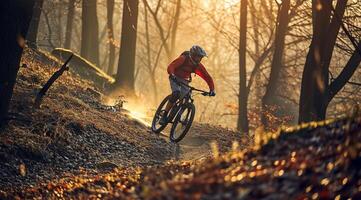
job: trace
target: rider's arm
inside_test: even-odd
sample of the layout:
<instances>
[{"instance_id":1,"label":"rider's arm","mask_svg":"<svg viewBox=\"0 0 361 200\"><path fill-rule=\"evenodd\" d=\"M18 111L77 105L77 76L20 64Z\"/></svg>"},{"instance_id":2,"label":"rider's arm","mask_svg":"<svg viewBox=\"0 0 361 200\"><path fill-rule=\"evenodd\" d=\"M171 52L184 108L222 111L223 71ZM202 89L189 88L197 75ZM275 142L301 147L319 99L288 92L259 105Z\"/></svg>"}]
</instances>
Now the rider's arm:
<instances>
[{"instance_id":1,"label":"rider's arm","mask_svg":"<svg viewBox=\"0 0 361 200\"><path fill-rule=\"evenodd\" d=\"M204 66L200 63L196 70L195 71L196 74L198 75L207 82L208 85L210 90L213 91L214 91L214 83L212 78L207 71Z\"/></svg>"},{"instance_id":2,"label":"rider's arm","mask_svg":"<svg viewBox=\"0 0 361 200\"><path fill-rule=\"evenodd\" d=\"M176 69L177 68L183 64L185 60L185 56L179 56L178 58L171 62L168 66L167 70L168 74L174 74L174 73Z\"/></svg>"}]
</instances>

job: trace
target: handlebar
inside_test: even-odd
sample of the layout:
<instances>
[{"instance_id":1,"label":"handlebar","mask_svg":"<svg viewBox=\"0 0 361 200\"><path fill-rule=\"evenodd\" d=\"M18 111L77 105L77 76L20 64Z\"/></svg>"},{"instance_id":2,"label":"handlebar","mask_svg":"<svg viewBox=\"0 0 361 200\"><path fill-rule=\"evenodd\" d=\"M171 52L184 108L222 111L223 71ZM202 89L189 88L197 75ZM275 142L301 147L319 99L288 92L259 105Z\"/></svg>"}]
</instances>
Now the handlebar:
<instances>
[{"instance_id":1,"label":"handlebar","mask_svg":"<svg viewBox=\"0 0 361 200\"><path fill-rule=\"evenodd\" d=\"M209 93L209 92L195 88L184 83L177 80L174 81L189 88L192 90L199 92L204 96L210 96Z\"/></svg>"}]
</instances>

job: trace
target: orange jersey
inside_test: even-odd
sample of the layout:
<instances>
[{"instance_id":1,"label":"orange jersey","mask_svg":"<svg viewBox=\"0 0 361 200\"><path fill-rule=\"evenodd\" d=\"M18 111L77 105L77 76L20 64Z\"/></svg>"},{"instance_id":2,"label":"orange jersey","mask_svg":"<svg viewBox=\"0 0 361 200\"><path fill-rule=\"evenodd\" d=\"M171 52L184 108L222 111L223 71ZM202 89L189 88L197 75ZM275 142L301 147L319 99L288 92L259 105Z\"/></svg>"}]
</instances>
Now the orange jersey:
<instances>
[{"instance_id":1,"label":"orange jersey","mask_svg":"<svg viewBox=\"0 0 361 200\"><path fill-rule=\"evenodd\" d=\"M200 63L196 66L194 65L190 59L186 59L186 55L182 55L180 56L170 63L167 69L168 74L173 74L180 78L186 79L190 79L191 73L194 73L198 75L203 79L205 80L208 85L210 90L214 90L214 83L212 78L207 71L204 66Z\"/></svg>"}]
</instances>

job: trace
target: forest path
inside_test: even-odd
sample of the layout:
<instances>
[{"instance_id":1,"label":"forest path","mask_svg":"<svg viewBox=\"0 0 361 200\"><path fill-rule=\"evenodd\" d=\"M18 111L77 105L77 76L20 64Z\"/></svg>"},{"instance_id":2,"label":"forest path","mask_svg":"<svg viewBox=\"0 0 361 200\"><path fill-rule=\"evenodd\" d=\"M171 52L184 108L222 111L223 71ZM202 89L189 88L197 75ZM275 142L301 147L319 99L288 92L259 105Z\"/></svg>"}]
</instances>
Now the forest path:
<instances>
[{"instance_id":1,"label":"forest path","mask_svg":"<svg viewBox=\"0 0 361 200\"><path fill-rule=\"evenodd\" d=\"M183 161L196 160L201 158L206 157L211 155L210 147L211 141L206 140L205 138L200 136L194 135L195 131L191 129L187 134L183 140L177 143L170 142L169 136L171 124L168 124L165 130L164 130L159 134L153 133L151 130L151 118L149 117L146 118L137 116L133 116L130 114L129 116L135 120L140 124L144 125L144 128L149 130L148 133L157 135L172 146L172 156L174 160L179 161ZM129 114L132 112L128 110Z\"/></svg>"},{"instance_id":2,"label":"forest path","mask_svg":"<svg viewBox=\"0 0 361 200\"><path fill-rule=\"evenodd\" d=\"M236 141L241 144L240 147L245 148L249 146L249 138L246 139L245 137L241 138L237 132L219 127L212 126L207 124L201 124L194 121L189 131L183 139L179 143L174 143L170 141L169 136L171 125L170 123L158 136L172 146L172 156L174 160L179 161L195 161L200 160L204 158L212 156L214 150L224 152L230 150L233 142ZM152 117L143 117L135 116L130 114L129 116L135 120L146 128L150 134L158 134L151 132L151 123ZM127 111L130 113L132 111Z\"/></svg>"}]
</instances>

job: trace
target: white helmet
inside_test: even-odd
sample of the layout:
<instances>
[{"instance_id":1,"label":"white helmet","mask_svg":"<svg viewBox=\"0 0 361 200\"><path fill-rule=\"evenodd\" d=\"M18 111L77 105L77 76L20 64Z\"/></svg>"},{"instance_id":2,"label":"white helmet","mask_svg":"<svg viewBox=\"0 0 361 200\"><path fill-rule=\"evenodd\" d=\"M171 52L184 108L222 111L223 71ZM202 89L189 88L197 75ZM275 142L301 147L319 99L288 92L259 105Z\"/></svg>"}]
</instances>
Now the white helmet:
<instances>
[{"instance_id":1,"label":"white helmet","mask_svg":"<svg viewBox=\"0 0 361 200\"><path fill-rule=\"evenodd\" d=\"M195 55L203 57L207 57L207 54L203 48L197 45L193 45L190 50L190 54L193 55Z\"/></svg>"}]
</instances>

